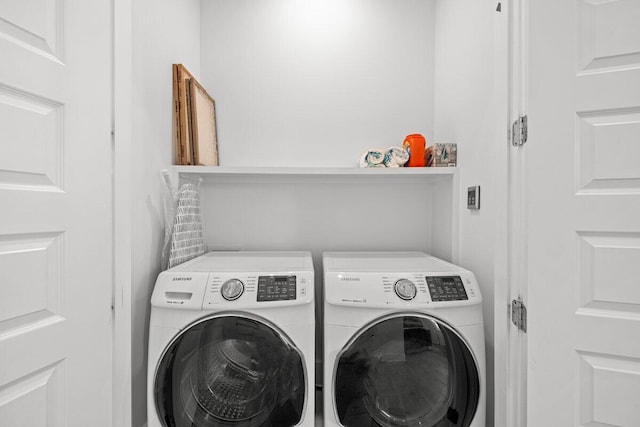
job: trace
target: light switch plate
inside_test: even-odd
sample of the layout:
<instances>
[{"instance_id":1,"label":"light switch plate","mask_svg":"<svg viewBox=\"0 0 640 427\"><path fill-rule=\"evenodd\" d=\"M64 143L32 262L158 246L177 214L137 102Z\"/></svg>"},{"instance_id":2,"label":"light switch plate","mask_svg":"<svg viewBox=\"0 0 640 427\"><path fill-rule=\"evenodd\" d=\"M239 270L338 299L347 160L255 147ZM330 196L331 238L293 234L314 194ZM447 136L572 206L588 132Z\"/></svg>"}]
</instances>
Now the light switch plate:
<instances>
[{"instance_id":1,"label":"light switch plate","mask_svg":"<svg viewBox=\"0 0 640 427\"><path fill-rule=\"evenodd\" d=\"M467 196L467 208L472 210L476 210L480 209L480 186L474 186L468 187Z\"/></svg>"}]
</instances>

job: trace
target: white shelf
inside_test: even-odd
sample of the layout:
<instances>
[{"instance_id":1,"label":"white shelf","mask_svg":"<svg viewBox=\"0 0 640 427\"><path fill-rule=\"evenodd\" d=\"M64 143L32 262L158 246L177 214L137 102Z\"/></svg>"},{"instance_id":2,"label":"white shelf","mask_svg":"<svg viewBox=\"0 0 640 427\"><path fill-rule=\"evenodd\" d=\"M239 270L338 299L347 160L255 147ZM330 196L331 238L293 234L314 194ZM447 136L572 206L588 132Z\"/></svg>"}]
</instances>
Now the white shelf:
<instances>
[{"instance_id":1,"label":"white shelf","mask_svg":"<svg viewBox=\"0 0 640 427\"><path fill-rule=\"evenodd\" d=\"M201 178L205 179L226 176L248 177L253 176L309 176L334 177L338 176L347 177L357 177L361 176L372 177L411 177L436 181L445 178L450 178L457 175L458 168L452 167L428 168L424 167L406 168L367 168L345 167L244 167L222 166L172 166L172 172L174 179L183 178L192 179Z\"/></svg>"}]
</instances>

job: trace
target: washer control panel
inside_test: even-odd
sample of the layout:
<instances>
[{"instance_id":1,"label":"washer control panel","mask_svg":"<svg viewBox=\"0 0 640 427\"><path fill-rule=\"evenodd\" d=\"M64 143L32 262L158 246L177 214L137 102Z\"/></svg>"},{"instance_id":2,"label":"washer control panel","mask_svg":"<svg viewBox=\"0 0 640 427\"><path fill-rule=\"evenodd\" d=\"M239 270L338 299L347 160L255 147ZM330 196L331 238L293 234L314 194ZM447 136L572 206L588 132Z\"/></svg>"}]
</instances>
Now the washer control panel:
<instances>
[{"instance_id":1,"label":"washer control panel","mask_svg":"<svg viewBox=\"0 0 640 427\"><path fill-rule=\"evenodd\" d=\"M221 287L221 294L224 299L228 301L233 301L239 298L243 294L244 290L244 285L242 281L234 278L235 279L230 279L223 283Z\"/></svg>"},{"instance_id":2,"label":"washer control panel","mask_svg":"<svg viewBox=\"0 0 640 427\"><path fill-rule=\"evenodd\" d=\"M229 310L233 311L285 307L312 304L314 297L314 283L315 277L311 253L302 251L212 251L176 267L160 273L156 281L151 300L152 306L171 309L192 310Z\"/></svg>"},{"instance_id":3,"label":"washer control panel","mask_svg":"<svg viewBox=\"0 0 640 427\"><path fill-rule=\"evenodd\" d=\"M277 301L296 300L296 275L287 275L285 276L258 276L257 299L258 302L265 301Z\"/></svg>"},{"instance_id":4,"label":"washer control panel","mask_svg":"<svg viewBox=\"0 0 640 427\"><path fill-rule=\"evenodd\" d=\"M306 304L312 301L314 296L313 285L313 272L281 271L270 274L262 272L240 274L232 273L209 274L202 302L202 309L218 308L239 309L243 308L262 307L266 305L283 306Z\"/></svg>"},{"instance_id":5,"label":"washer control panel","mask_svg":"<svg viewBox=\"0 0 640 427\"><path fill-rule=\"evenodd\" d=\"M469 299L466 292L464 285L460 276L427 276L425 277L432 302L459 301L465 301Z\"/></svg>"}]
</instances>

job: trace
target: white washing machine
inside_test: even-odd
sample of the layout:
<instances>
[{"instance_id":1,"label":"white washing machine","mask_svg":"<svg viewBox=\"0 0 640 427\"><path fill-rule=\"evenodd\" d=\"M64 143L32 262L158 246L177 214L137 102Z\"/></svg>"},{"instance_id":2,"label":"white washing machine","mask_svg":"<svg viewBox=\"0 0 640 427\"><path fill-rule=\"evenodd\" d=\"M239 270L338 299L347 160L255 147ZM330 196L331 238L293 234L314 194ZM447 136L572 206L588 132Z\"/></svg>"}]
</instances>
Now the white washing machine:
<instances>
[{"instance_id":1,"label":"white washing machine","mask_svg":"<svg viewBox=\"0 0 640 427\"><path fill-rule=\"evenodd\" d=\"M324 284L324 425L352 427L460 427L485 427L485 352L481 295L472 272L420 252L331 252L323 254Z\"/></svg>"},{"instance_id":2,"label":"white washing machine","mask_svg":"<svg viewBox=\"0 0 640 427\"><path fill-rule=\"evenodd\" d=\"M307 252L212 252L159 274L151 300L148 363L148 427L267 427L314 426L314 275L311 254Z\"/></svg>"}]
</instances>

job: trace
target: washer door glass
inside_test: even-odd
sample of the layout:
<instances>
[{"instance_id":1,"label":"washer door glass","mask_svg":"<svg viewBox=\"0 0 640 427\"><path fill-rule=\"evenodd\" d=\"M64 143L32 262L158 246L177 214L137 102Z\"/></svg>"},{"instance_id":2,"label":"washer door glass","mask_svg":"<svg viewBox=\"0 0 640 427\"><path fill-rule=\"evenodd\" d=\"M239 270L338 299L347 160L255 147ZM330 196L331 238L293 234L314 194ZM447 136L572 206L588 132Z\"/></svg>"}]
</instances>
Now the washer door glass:
<instances>
[{"instance_id":1,"label":"washer door glass","mask_svg":"<svg viewBox=\"0 0 640 427\"><path fill-rule=\"evenodd\" d=\"M455 331L435 318L418 315L407 315L383 319L361 332L339 356L335 373L334 401L340 423L346 427L369 426L393 427L469 426L475 413L479 398L480 383L476 363L468 346Z\"/></svg>"},{"instance_id":2,"label":"washer door glass","mask_svg":"<svg viewBox=\"0 0 640 427\"><path fill-rule=\"evenodd\" d=\"M186 329L171 343L160 361L155 378L155 398L157 411L164 427L220 427L224 426L247 427L284 427L297 425L302 418L305 401L306 385L302 356L283 334L259 319L237 316L210 317Z\"/></svg>"}]
</instances>

